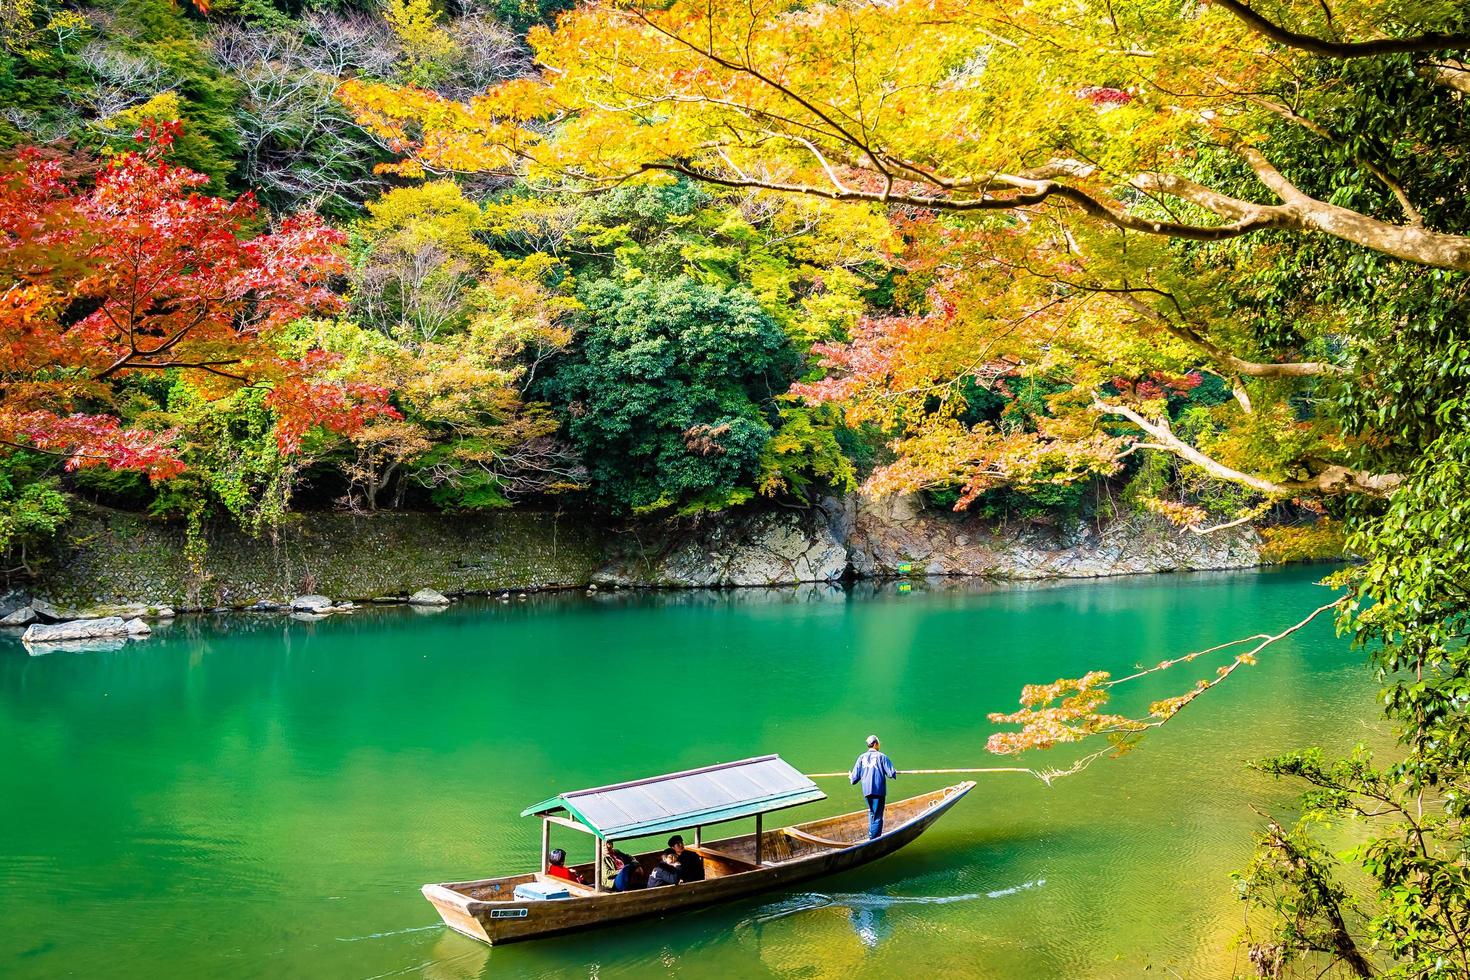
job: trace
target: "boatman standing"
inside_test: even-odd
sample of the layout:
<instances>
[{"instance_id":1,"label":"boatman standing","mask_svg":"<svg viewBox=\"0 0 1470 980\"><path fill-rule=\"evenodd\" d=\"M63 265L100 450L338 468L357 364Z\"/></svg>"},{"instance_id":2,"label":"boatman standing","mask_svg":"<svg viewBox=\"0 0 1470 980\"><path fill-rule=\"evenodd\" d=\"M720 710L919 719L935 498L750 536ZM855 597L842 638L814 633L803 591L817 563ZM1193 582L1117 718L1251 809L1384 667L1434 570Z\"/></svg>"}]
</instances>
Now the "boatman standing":
<instances>
[{"instance_id":1,"label":"boatman standing","mask_svg":"<svg viewBox=\"0 0 1470 980\"><path fill-rule=\"evenodd\" d=\"M887 780L897 778L898 773L889 757L880 750L880 741L876 735L869 735L866 740L868 748L857 760L850 775L850 783L860 784L869 812L869 840L882 835Z\"/></svg>"}]
</instances>

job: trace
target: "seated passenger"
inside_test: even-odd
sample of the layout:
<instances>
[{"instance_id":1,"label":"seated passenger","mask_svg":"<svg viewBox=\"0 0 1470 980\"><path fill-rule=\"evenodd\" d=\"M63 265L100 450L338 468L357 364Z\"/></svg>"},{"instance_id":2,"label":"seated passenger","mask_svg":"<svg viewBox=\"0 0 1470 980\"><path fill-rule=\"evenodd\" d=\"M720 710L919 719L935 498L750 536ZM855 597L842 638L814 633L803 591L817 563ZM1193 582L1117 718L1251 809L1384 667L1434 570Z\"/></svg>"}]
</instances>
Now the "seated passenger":
<instances>
[{"instance_id":1,"label":"seated passenger","mask_svg":"<svg viewBox=\"0 0 1470 980\"><path fill-rule=\"evenodd\" d=\"M613 890L619 892L635 890L645 887L646 880L641 867L636 859L622 851L613 851L612 855L617 868L613 883Z\"/></svg>"},{"instance_id":2,"label":"seated passenger","mask_svg":"<svg viewBox=\"0 0 1470 980\"><path fill-rule=\"evenodd\" d=\"M702 857L693 851L686 848L681 835L675 835L668 840L668 845L678 856L680 882L687 882L702 881L705 877L705 872Z\"/></svg>"},{"instance_id":3,"label":"seated passenger","mask_svg":"<svg viewBox=\"0 0 1470 980\"><path fill-rule=\"evenodd\" d=\"M677 853L672 849L666 849L661 856L661 862L649 874L647 888L653 888L679 884L679 867Z\"/></svg>"},{"instance_id":4,"label":"seated passenger","mask_svg":"<svg viewBox=\"0 0 1470 980\"><path fill-rule=\"evenodd\" d=\"M585 883L581 875L565 866L566 852L562 849L558 848L551 851L549 855L549 864L546 873L550 876L578 883Z\"/></svg>"}]
</instances>

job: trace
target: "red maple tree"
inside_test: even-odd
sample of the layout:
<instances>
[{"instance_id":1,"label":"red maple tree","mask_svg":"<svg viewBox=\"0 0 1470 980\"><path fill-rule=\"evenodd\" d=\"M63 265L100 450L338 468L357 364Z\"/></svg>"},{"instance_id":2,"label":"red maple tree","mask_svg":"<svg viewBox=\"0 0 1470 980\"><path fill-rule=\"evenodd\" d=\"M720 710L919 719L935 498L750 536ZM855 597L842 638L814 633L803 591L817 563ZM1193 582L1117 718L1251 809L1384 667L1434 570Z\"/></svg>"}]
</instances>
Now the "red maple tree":
<instances>
[{"instance_id":1,"label":"red maple tree","mask_svg":"<svg viewBox=\"0 0 1470 980\"><path fill-rule=\"evenodd\" d=\"M118 392L125 379L145 372L180 371L211 394L250 384L269 387L282 449L293 451L306 431L317 424L347 434L375 415L395 414L381 388L326 377L331 358L319 354L293 360L280 355L271 342L273 331L308 313L333 311L342 302L329 288L329 279L343 270L342 235L313 215L288 216L266 232L256 232L263 216L251 194L228 200L199 192L209 178L165 160L177 126L160 125L138 136L139 147L74 178L75 160L24 148L0 172L0 442L66 455L69 469L98 464L168 477L182 471L172 431L127 426L118 414Z\"/></svg>"}]
</instances>

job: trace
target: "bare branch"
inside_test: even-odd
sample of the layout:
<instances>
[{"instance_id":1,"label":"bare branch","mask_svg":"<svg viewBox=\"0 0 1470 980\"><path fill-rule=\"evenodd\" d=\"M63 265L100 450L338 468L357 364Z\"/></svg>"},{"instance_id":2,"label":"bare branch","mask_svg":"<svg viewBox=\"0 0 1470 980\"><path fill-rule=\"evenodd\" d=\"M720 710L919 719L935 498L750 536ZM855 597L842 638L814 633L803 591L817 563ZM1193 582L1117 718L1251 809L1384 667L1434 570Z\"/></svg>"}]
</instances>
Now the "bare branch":
<instances>
[{"instance_id":1,"label":"bare branch","mask_svg":"<svg viewBox=\"0 0 1470 980\"><path fill-rule=\"evenodd\" d=\"M1255 520L1269 506L1269 502L1266 506L1251 508L1242 516L1227 522L1202 528L1196 525L1190 525L1188 529L1197 535L1202 536L1215 533L1247 524Z\"/></svg>"},{"instance_id":2,"label":"bare branch","mask_svg":"<svg viewBox=\"0 0 1470 980\"><path fill-rule=\"evenodd\" d=\"M1363 156L1350 153L1352 160L1379 180L1395 197L1409 222L1415 225L1423 225L1423 216L1409 198L1406 191L1399 180L1385 169ZM1296 112L1286 105L1256 96L1246 96L1250 101L1266 109L1330 142L1343 146L1346 141L1322 125Z\"/></svg>"},{"instance_id":3,"label":"bare branch","mask_svg":"<svg viewBox=\"0 0 1470 980\"><path fill-rule=\"evenodd\" d=\"M1268 227L1321 233L1414 263L1461 271L1470 271L1470 237L1433 231L1418 225L1396 225L1309 196L1291 182L1254 146L1240 145L1234 148L1263 184L1283 201L1280 205L1264 205L1233 198L1174 175L1151 173L1137 175L1130 182L1141 190L1169 194L1235 220L1237 226L1246 226L1246 230Z\"/></svg>"},{"instance_id":4,"label":"bare branch","mask_svg":"<svg viewBox=\"0 0 1470 980\"><path fill-rule=\"evenodd\" d=\"M1448 60L1443 62L1433 63L1427 67L1427 73L1436 83L1444 85L1466 94L1470 94L1470 65L1460 60Z\"/></svg>"}]
</instances>

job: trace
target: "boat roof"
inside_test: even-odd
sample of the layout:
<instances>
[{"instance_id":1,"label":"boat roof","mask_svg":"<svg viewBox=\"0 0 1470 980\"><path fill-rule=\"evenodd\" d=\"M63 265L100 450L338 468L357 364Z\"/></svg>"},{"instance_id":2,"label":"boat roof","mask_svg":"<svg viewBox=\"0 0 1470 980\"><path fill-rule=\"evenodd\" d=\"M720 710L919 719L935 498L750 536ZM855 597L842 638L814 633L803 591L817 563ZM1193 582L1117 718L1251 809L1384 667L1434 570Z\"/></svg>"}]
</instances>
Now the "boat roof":
<instances>
[{"instance_id":1,"label":"boat roof","mask_svg":"<svg viewBox=\"0 0 1470 980\"><path fill-rule=\"evenodd\" d=\"M631 838L742 818L825 799L825 795L813 782L775 754L560 794L523 811L522 816L545 816L561 810L604 841Z\"/></svg>"}]
</instances>

